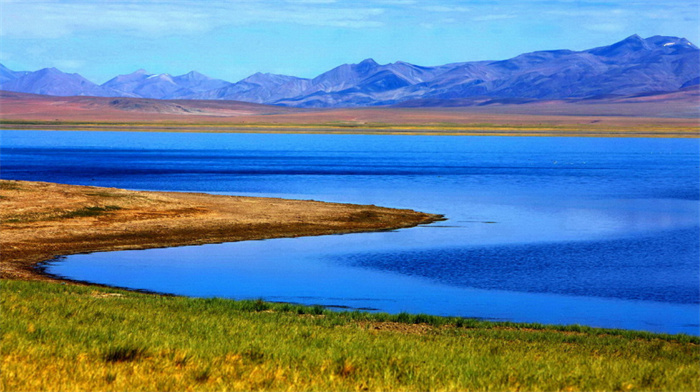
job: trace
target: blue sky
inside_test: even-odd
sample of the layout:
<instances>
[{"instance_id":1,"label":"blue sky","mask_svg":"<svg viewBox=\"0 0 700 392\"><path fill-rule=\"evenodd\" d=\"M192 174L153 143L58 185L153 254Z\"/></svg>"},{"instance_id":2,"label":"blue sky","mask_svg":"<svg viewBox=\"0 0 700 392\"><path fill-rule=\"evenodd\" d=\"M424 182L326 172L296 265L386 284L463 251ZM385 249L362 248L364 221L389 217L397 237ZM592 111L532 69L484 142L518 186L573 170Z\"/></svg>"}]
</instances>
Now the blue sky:
<instances>
[{"instance_id":1,"label":"blue sky","mask_svg":"<svg viewBox=\"0 0 700 392\"><path fill-rule=\"evenodd\" d=\"M439 65L453 62L506 59L524 52L549 49L581 50L613 43L635 33L641 36L668 35L685 37L696 44L700 44L700 0L476 0L472 1L388 0L238 0L234 1L148 0L0 0L0 62L14 70L35 70L46 67L56 67L66 72L76 72L99 84L114 76L143 68L150 72L176 75L196 70L213 77L235 82L256 72L268 72L307 77L313 77L342 63L355 63L370 57L382 64L401 60L420 65Z\"/></svg>"}]
</instances>

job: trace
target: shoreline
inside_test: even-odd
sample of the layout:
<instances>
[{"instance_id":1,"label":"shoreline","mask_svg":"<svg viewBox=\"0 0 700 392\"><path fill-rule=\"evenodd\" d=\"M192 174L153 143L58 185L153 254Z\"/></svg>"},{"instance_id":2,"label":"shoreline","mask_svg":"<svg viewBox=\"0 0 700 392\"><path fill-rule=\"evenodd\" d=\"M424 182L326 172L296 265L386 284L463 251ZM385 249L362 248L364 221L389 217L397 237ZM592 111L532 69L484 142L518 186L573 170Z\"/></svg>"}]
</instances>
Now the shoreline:
<instances>
[{"instance_id":1,"label":"shoreline","mask_svg":"<svg viewBox=\"0 0 700 392\"><path fill-rule=\"evenodd\" d=\"M696 336L570 325L550 325L401 313L337 312L322 307L249 300L188 297L72 281L62 285L44 275L36 280L3 277L2 317L4 362L0 390L106 390L351 390L362 384L367 390L478 390L487 385L497 389L594 390L695 390L699 381L697 363L700 339ZM146 220L169 213L186 220L189 213L200 219L208 212L182 209L190 202L205 208L204 198L216 206L245 203L247 213L254 204L275 204L275 208L301 206L332 212L336 223L370 223L397 216L404 228L440 220L443 216L380 207L200 194L179 194L0 180L0 203L16 203L18 194L24 193L28 208L8 217L7 207L0 210L3 226L3 267L6 260L8 218L14 221L9 225L50 226L56 223L68 225L110 226L145 202L150 208L150 217L131 217ZM44 187L55 191L51 207L30 205ZM538 377L531 377L533 362L538 364ZM82 208L65 210L79 200ZM479 376L463 378L465 372Z\"/></svg>"},{"instance_id":2,"label":"shoreline","mask_svg":"<svg viewBox=\"0 0 700 392\"><path fill-rule=\"evenodd\" d=\"M358 125L318 124L235 124L139 123L62 122L40 121L13 121L1 120L0 130L15 131L29 130L48 131L154 132L191 133L247 133L270 134L316 134L339 135L394 135L417 136L511 136L534 137L635 137L658 138L700 138L700 129L694 127L660 126L620 126L600 128L573 124L552 126L542 125L476 124L452 125L448 126L442 125L364 124Z\"/></svg>"},{"instance_id":3,"label":"shoreline","mask_svg":"<svg viewBox=\"0 0 700 392\"><path fill-rule=\"evenodd\" d=\"M200 193L133 191L120 189L24 181L0 180L0 196L3 206L0 216L3 228L2 244L3 256L0 265L0 278L5 279L36 280L105 286L93 283L65 279L43 272L39 264L72 254L196 245L252 240L393 230L430 223L444 219L442 215L373 206L279 199L215 195Z\"/></svg>"}]
</instances>

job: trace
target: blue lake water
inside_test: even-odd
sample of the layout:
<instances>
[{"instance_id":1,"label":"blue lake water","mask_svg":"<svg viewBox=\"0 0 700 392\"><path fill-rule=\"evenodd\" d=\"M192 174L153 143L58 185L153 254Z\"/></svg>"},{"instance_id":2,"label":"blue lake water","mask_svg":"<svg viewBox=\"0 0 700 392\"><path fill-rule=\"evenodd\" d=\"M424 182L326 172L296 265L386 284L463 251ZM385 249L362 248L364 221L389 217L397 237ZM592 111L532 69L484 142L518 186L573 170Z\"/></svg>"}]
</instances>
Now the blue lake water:
<instances>
[{"instance_id":1,"label":"blue lake water","mask_svg":"<svg viewBox=\"0 0 700 392\"><path fill-rule=\"evenodd\" d=\"M106 132L1 131L0 178L152 190L189 191L371 204L445 214L445 222L390 232L270 240L174 248L75 255L50 264L48 272L74 279L185 295L251 298L356 309L438 314L501 320L584 325L700 335L700 139L475 137L138 133Z\"/></svg>"}]
</instances>

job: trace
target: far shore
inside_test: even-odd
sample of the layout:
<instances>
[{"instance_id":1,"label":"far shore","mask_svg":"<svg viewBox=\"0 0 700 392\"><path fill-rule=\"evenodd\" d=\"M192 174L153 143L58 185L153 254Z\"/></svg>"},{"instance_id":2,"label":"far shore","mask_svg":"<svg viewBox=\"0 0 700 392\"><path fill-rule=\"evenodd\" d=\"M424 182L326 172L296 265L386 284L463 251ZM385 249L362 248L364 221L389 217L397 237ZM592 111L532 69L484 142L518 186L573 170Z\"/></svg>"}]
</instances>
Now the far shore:
<instances>
[{"instance_id":1,"label":"far shore","mask_svg":"<svg viewBox=\"0 0 700 392\"><path fill-rule=\"evenodd\" d=\"M2 225L0 275L4 279L41 280L58 280L41 272L35 265L59 256L81 253L193 245L249 240L391 230L425 224L444 219L441 215L373 206L264 198L227 196L193 193L133 191L113 188L68 185L40 182L0 180L0 221Z\"/></svg>"},{"instance_id":2,"label":"far shore","mask_svg":"<svg viewBox=\"0 0 700 392\"><path fill-rule=\"evenodd\" d=\"M649 124L633 123L629 125L620 124L601 126L590 124L510 124L506 123L462 124L379 124L354 123L330 124L322 123L294 124L260 123L256 124L234 123L207 123L193 124L185 122L154 122L150 123L31 121L0 120L0 130L90 131L154 132L193 133L257 133L367 135L411 135L434 136L503 136L556 137L636 137L659 138L700 138L700 128L685 123L675 124Z\"/></svg>"},{"instance_id":3,"label":"far shore","mask_svg":"<svg viewBox=\"0 0 700 392\"><path fill-rule=\"evenodd\" d=\"M150 132L352 134L397 135L532 136L645 137L700 138L700 123L696 93L689 91L678 93L625 99L612 97L577 101L551 101L528 103L441 107L298 108L264 105L233 101L203 100L168 100L97 97L62 97L25 94L0 91L0 129L35 130L135 131Z\"/></svg>"}]
</instances>

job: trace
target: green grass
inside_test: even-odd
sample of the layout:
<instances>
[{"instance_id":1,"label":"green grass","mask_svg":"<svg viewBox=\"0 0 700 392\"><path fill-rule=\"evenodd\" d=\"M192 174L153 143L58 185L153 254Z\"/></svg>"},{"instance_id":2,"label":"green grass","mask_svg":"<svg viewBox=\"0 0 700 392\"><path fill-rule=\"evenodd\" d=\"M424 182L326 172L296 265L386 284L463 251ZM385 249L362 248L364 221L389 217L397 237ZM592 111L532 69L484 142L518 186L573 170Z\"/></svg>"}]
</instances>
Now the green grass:
<instances>
[{"instance_id":1,"label":"green grass","mask_svg":"<svg viewBox=\"0 0 700 392\"><path fill-rule=\"evenodd\" d=\"M641 332L490 322L409 314L390 315L355 312L331 312L323 308L249 301L156 296L112 289L36 282L2 281L2 326L0 389L5 391L38 390L415 390L654 390L697 391L700 387L700 338L683 335L659 335ZM386 326L409 330L409 334L376 328Z\"/></svg>"},{"instance_id":2,"label":"green grass","mask_svg":"<svg viewBox=\"0 0 700 392\"><path fill-rule=\"evenodd\" d=\"M103 198L132 198L135 196L130 195L126 195L113 192L105 191L99 191L95 192L86 192L85 195Z\"/></svg>"}]
</instances>

